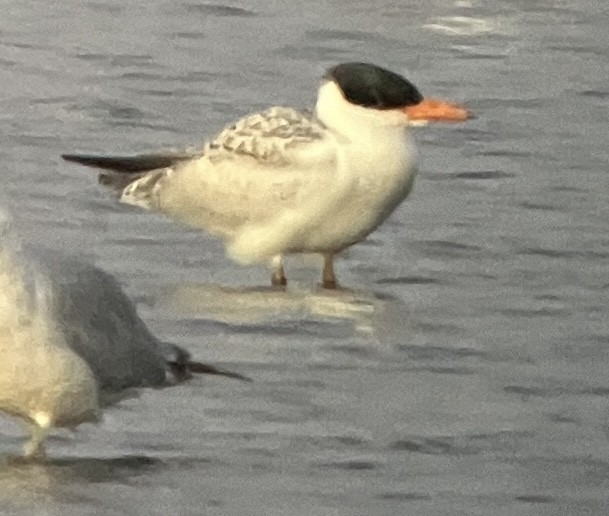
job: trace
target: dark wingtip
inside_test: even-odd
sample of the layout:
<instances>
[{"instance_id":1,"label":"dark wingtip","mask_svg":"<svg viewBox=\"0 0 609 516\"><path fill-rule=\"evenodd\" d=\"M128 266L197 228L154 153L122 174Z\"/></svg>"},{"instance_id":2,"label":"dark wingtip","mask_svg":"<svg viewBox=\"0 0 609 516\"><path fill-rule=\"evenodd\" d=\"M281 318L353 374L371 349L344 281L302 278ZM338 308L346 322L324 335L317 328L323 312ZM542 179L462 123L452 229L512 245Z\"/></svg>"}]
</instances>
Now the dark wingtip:
<instances>
[{"instance_id":1,"label":"dark wingtip","mask_svg":"<svg viewBox=\"0 0 609 516\"><path fill-rule=\"evenodd\" d=\"M118 172L132 174L170 167L180 162L191 158L194 155L189 153L182 154L169 153L165 154L146 154L131 156L111 156L76 154L60 154L65 161L77 163L85 166L103 169Z\"/></svg>"},{"instance_id":2,"label":"dark wingtip","mask_svg":"<svg viewBox=\"0 0 609 516\"><path fill-rule=\"evenodd\" d=\"M88 157L84 155L73 154L69 154L65 153L67 154L61 154L61 158L66 161L71 162L81 163L84 158Z\"/></svg>"},{"instance_id":3,"label":"dark wingtip","mask_svg":"<svg viewBox=\"0 0 609 516\"><path fill-rule=\"evenodd\" d=\"M105 169L114 170L123 170L120 164L126 160L123 158L94 155L76 154L61 154L62 159L66 161L80 164L85 166Z\"/></svg>"}]
</instances>

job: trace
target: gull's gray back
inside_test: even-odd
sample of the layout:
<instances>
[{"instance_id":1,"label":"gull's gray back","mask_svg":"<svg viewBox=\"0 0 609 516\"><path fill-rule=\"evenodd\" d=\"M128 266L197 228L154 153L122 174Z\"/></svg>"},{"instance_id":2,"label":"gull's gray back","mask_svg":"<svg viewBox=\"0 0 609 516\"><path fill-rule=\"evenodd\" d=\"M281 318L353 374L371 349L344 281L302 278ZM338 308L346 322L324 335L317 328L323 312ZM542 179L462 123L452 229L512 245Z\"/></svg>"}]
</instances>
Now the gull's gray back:
<instances>
[{"instance_id":1,"label":"gull's gray back","mask_svg":"<svg viewBox=\"0 0 609 516\"><path fill-rule=\"evenodd\" d=\"M115 278L99 269L84 262L47 249L26 248L24 255L46 279L51 290L52 308L60 330L65 336L65 341L90 367L102 392L116 392L133 387L146 386L159 386L166 382L166 361L160 347L166 348L148 330Z\"/></svg>"}]
</instances>

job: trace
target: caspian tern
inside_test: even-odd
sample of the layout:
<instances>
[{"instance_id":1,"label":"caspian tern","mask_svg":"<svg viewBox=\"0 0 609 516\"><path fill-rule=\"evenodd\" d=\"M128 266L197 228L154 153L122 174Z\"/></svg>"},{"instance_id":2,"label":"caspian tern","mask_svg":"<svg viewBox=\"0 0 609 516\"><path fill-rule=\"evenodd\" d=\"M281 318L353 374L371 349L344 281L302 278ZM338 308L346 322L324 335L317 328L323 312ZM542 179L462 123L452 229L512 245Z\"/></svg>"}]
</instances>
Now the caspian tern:
<instances>
[{"instance_id":1,"label":"caspian tern","mask_svg":"<svg viewBox=\"0 0 609 516\"><path fill-rule=\"evenodd\" d=\"M242 263L270 261L273 268L272 281L273 285L286 285L282 255L294 253L318 253L324 256L323 287L334 288L337 284L333 266L334 255L363 240L385 220L411 191L415 175L414 148L408 133L408 126L433 121L462 121L468 118L467 110L457 105L437 100L425 100L414 85L398 74L369 63L343 63L329 69L323 77L314 112L284 107L275 107L243 118L226 128L196 152L151 154L126 157L63 154L65 160L113 171L100 174L100 182L118 190L122 202L161 212L188 225L200 228L225 239L229 255Z\"/></svg>"}]
</instances>

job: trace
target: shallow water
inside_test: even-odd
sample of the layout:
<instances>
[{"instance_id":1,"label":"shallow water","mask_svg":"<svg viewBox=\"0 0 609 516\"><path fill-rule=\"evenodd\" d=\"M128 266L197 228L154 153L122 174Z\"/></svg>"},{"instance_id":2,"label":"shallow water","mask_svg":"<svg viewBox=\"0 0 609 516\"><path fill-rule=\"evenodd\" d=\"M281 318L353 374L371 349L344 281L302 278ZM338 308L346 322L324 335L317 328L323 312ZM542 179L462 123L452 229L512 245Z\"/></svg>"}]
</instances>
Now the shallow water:
<instances>
[{"instance_id":1,"label":"shallow water","mask_svg":"<svg viewBox=\"0 0 609 516\"><path fill-rule=\"evenodd\" d=\"M24 238L88 257L121 280L155 334L189 348L196 357L254 377L252 384L205 377L172 389L148 392L108 410L101 426L83 425L73 434L60 430L49 441L50 460L43 464L6 463L0 467L0 514L38 514L423 515L605 515L609 510L609 329L607 313L609 282L607 103L609 92L608 12L604 2L569 0L353 2L267 2L205 3L192 0L21 2L6 0L0 20L0 188ZM96 184L95 172L61 162L61 151L131 152L200 142L232 119L271 104L311 106L320 74L329 65L348 60L374 61L406 74L424 93L466 102L478 117L465 125L416 129L421 174L410 198L367 242L351 249L338 264L339 279L348 289L334 294L319 291L317 266L299 259L288 261L289 289L284 294L267 289L268 273L263 267L242 268L227 260L218 241L157 216L120 205ZM0 454L14 453L22 443L21 427L4 418L0 422Z\"/></svg>"}]
</instances>

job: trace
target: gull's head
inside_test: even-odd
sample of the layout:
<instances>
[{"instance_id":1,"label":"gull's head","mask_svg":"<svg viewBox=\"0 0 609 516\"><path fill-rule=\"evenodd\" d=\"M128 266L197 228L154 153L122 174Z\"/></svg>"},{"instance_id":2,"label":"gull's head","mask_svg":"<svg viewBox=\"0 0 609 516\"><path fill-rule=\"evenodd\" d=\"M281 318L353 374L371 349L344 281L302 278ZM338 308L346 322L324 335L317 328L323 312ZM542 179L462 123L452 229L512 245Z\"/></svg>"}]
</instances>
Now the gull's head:
<instances>
[{"instance_id":1,"label":"gull's head","mask_svg":"<svg viewBox=\"0 0 609 516\"><path fill-rule=\"evenodd\" d=\"M356 62L340 64L329 69L324 76L320 87L316 109L317 116L328 126L338 129L337 125L341 125L341 119L348 123L366 122L379 126L396 126L419 125L433 121L463 121L470 117L465 108L452 103L436 99L424 99L417 87L401 75L373 64Z\"/></svg>"}]
</instances>

